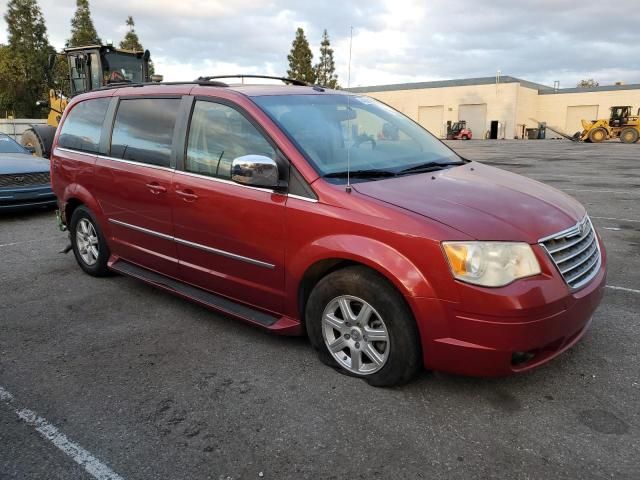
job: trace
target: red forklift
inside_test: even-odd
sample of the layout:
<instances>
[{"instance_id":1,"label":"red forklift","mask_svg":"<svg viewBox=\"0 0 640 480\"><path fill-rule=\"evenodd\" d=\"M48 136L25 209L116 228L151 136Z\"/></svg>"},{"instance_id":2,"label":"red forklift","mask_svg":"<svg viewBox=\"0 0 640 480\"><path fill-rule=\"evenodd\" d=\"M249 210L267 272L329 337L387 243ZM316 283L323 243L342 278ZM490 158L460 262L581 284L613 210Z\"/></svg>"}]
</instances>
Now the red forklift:
<instances>
[{"instance_id":1,"label":"red forklift","mask_svg":"<svg viewBox=\"0 0 640 480\"><path fill-rule=\"evenodd\" d=\"M472 131L467 128L465 120L461 120L457 122L452 124L449 121L447 124L447 140L468 140L472 139Z\"/></svg>"}]
</instances>

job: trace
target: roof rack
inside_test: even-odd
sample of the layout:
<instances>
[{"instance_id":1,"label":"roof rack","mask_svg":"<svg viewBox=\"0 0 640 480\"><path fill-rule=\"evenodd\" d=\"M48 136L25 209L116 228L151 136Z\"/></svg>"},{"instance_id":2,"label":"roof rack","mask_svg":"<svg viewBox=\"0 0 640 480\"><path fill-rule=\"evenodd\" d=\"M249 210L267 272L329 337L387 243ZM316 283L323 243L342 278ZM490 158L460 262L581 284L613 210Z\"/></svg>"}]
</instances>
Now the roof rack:
<instances>
[{"instance_id":1,"label":"roof rack","mask_svg":"<svg viewBox=\"0 0 640 480\"><path fill-rule=\"evenodd\" d=\"M207 76L202 76L193 81L152 82L129 82L127 81L109 84L94 90L101 91L115 89L133 87L131 88L140 87L162 85L192 85L216 87L227 87L230 85L217 79L238 78L252 78L278 80L286 84L290 84L298 86L307 86L312 87L316 90L321 91L325 91L323 87L299 80L283 77L260 75L248 75L229 75Z\"/></svg>"},{"instance_id":2,"label":"roof rack","mask_svg":"<svg viewBox=\"0 0 640 480\"><path fill-rule=\"evenodd\" d=\"M228 87L229 85L223 82L209 81L183 81L161 82L124 82L112 83L93 90L91 91L99 91L124 88L129 88L163 85L196 85L201 86L224 87Z\"/></svg>"},{"instance_id":3,"label":"roof rack","mask_svg":"<svg viewBox=\"0 0 640 480\"><path fill-rule=\"evenodd\" d=\"M209 82L213 80L231 78L238 78L243 79L247 78L266 79L277 80L281 81L286 84L290 84L300 86L313 86L312 84L299 80L285 77L271 76L262 75L242 74L236 75L227 75L205 76L201 76L195 81L200 82Z\"/></svg>"}]
</instances>

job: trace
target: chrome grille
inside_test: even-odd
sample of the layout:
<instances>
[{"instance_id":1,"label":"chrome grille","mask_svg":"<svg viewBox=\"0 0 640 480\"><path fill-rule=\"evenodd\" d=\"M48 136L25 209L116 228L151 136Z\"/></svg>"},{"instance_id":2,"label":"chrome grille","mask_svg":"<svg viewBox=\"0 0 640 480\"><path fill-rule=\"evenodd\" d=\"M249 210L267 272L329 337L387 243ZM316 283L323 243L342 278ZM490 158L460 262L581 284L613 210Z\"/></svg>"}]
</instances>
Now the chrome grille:
<instances>
[{"instance_id":1,"label":"chrome grille","mask_svg":"<svg viewBox=\"0 0 640 480\"><path fill-rule=\"evenodd\" d=\"M598 273L601 262L601 255L595 231L589 217L585 216L578 224L571 228L540 240L539 242L552 259L566 282L572 289L576 290L587 284Z\"/></svg>"},{"instance_id":2,"label":"chrome grille","mask_svg":"<svg viewBox=\"0 0 640 480\"><path fill-rule=\"evenodd\" d=\"M5 174L0 175L0 188L7 187L17 187L37 185L41 185L50 183L50 172L37 172L39 173Z\"/></svg>"}]
</instances>

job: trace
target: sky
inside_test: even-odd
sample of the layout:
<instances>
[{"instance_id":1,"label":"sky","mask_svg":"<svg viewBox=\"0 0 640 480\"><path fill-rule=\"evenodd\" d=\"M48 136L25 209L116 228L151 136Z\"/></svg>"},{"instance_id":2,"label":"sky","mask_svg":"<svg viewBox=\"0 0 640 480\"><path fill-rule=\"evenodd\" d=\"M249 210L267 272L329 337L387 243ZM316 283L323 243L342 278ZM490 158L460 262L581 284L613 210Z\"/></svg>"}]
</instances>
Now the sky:
<instances>
[{"instance_id":1,"label":"sky","mask_svg":"<svg viewBox=\"0 0 640 480\"><path fill-rule=\"evenodd\" d=\"M549 85L558 80L561 87L574 87L580 79L595 78L602 86L616 82L640 83L640 58L637 47L640 43L640 1L620 0L611 5L599 0L474 0L392 0L318 1L282 0L129 0L122 2L90 0L93 21L102 39L119 43L126 31L125 19L132 14L142 45L151 51L156 69L168 81L192 80L201 75L248 73L274 75L286 75L288 54L297 27L304 28L316 60L323 30L327 29L332 43L340 85L347 86L350 33L353 26L351 87L448 79L496 76L495 72ZM38 0L46 20L50 42L60 50L70 35L70 20L75 10L75 0ZM6 25L2 19L0 27L0 43L6 42ZM0 0L0 13L5 14L7 0Z\"/></svg>"}]
</instances>

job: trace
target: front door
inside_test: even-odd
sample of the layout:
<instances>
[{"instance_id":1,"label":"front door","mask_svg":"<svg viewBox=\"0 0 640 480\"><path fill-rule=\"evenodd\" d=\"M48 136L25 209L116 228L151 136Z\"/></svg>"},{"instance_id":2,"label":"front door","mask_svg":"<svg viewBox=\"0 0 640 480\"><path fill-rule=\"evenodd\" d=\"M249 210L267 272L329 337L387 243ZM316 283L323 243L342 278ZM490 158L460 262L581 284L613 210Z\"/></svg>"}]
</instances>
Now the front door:
<instances>
[{"instance_id":1,"label":"front door","mask_svg":"<svg viewBox=\"0 0 640 480\"><path fill-rule=\"evenodd\" d=\"M114 122L109 156L99 156L95 169L96 181L95 186L96 197L107 220L112 254L163 274L176 277L178 271L176 247L174 241L171 208L171 185L174 174L171 164L173 136L180 99L176 98L146 98L130 99L120 99Z\"/></svg>"},{"instance_id":2,"label":"front door","mask_svg":"<svg viewBox=\"0 0 640 480\"><path fill-rule=\"evenodd\" d=\"M282 312L284 285L284 212L286 196L269 190L244 186L230 181L231 160L242 155L257 154L276 158L276 150L265 137L241 112L226 104L196 100L191 117L183 169L175 172L172 195L174 218L174 232L180 265L180 275L184 281L230 298L276 312Z\"/></svg>"}]
</instances>

